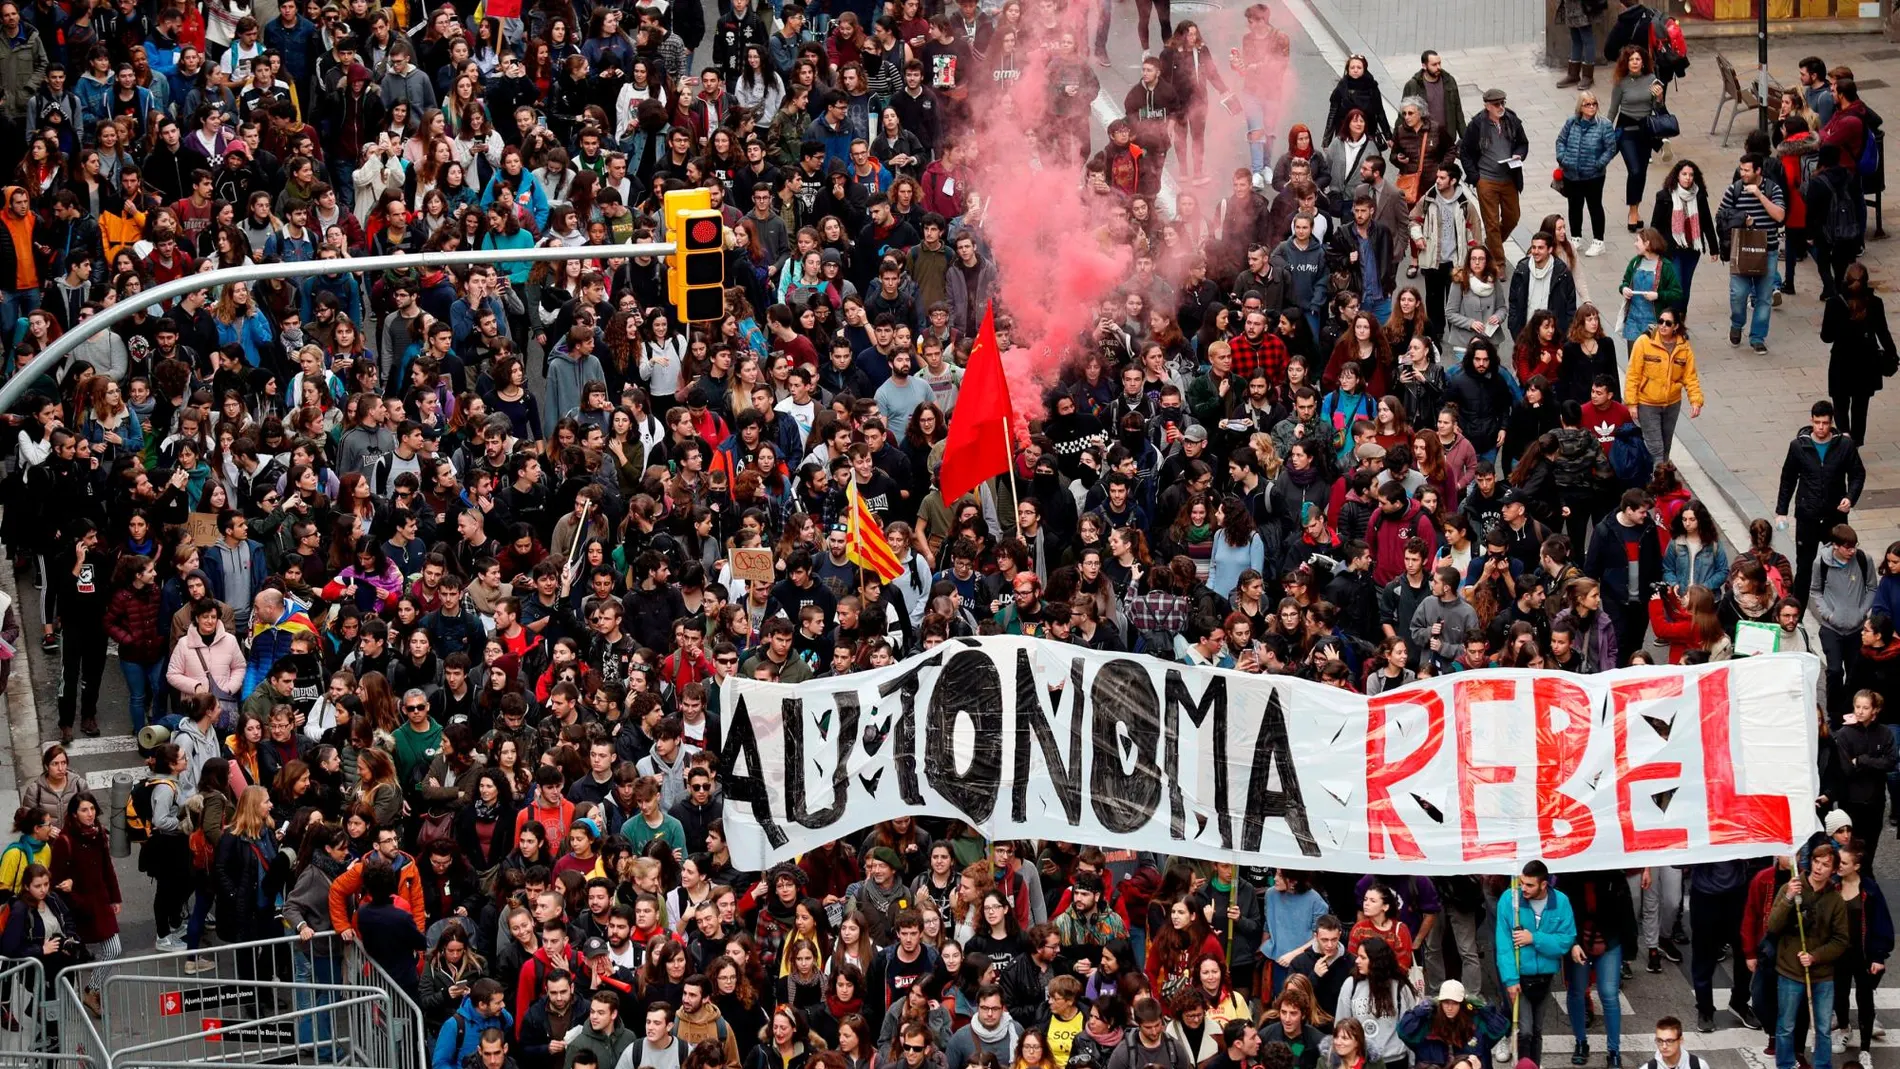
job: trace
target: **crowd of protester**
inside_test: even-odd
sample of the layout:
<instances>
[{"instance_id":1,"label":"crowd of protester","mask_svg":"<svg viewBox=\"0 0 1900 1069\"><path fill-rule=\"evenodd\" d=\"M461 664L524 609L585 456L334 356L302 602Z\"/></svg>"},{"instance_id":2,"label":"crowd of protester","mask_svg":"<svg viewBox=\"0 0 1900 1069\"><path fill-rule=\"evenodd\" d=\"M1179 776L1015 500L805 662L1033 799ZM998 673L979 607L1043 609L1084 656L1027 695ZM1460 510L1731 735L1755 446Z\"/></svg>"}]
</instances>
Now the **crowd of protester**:
<instances>
[{"instance_id":1,"label":"crowd of protester","mask_svg":"<svg viewBox=\"0 0 1900 1069\"><path fill-rule=\"evenodd\" d=\"M1363 58L1350 59L1319 128L1293 124L1276 159L1268 106L1289 42L1260 3L1223 63L1193 23L1138 2L1143 72L1102 137L1087 128L1113 13L1036 0L631 7L537 0L516 18L452 4L0 1L0 227L7 372L28 375L1 531L44 627L22 637L19 605L0 607L0 636L57 654L59 732L0 852L1 951L62 966L119 956L121 895L100 803L69 767L74 732L97 737L102 675L117 660L133 729L167 726L133 806L162 949L209 973L208 946L299 934L312 950L242 958L248 973L335 984L335 940L357 940L422 1007L435 1069L871 1069L1315 1069L1537 1058L1559 973L1581 1066L1599 1014L1610 1067L1622 1065L1621 982L1689 956L1700 1031L1714 1029L1716 963L1728 962L1727 1011L1770 1034L1780 1069L1846 1051L1852 999L1864 1066L1893 925L1870 863L1888 824L1900 683L1900 543L1874 559L1846 521L1866 479L1856 446L1895 349L1858 252L1881 162L1852 71L1809 59L1774 128L1713 176L1678 160L1642 211L1658 101L1646 7L1623 0L1601 114L1585 0L1568 0L1578 113L1551 137L1570 203L1507 261L1532 139L1497 87L1467 117L1456 78L1428 51L1390 120ZM1425 677L1495 666L1583 672L1810 647L1827 661L1820 840L1796 858L1504 879L1254 870L1073 843L992 843L955 821L896 819L759 874L735 866L720 823L720 694L736 678L798 683L885 665L954 637L1008 633L1377 693ZM1049 90L1045 140L1009 148L1073 170L1128 273L1069 344L1058 382L1012 384L1042 414L1013 446L1015 471L948 502L934 480L968 352L992 302L1003 348L1014 329L982 219L980 115L1028 76ZM1760 349L1802 257L1817 265L1834 365L1784 465L1776 518L1724 533L1669 460L1680 410L1703 407L1685 306L1703 255L1731 260L1729 344ZM725 319L676 323L657 259L590 256L590 247L658 237L662 195L705 187L731 230ZM1604 252L1604 171L1621 156L1635 250L1618 293L1588 294L1578 260ZM335 270L144 301L142 291L209 269L322 259ZM885 584L846 555L847 484L881 522L903 574ZM571 247L567 260L354 271L353 257ZM1245 115L1249 157L1221 196L1203 163L1212 101ZM50 367L34 357L119 301L142 305ZM1662 1069L1697 1064L1668 1017L1654 1034ZM735 575L734 550L770 549L773 578ZM1773 549L1791 519L1797 557Z\"/></svg>"}]
</instances>

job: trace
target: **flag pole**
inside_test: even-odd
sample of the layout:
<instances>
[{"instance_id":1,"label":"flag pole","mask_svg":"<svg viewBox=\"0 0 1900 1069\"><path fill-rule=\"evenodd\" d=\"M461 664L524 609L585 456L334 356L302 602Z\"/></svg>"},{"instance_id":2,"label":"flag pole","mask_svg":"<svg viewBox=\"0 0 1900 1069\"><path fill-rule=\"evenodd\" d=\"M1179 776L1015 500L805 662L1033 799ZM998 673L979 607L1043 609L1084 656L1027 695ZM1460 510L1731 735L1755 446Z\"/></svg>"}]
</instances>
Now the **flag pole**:
<instances>
[{"instance_id":1,"label":"flag pole","mask_svg":"<svg viewBox=\"0 0 1900 1069\"><path fill-rule=\"evenodd\" d=\"M1006 415L1002 423L1008 461L1007 471L1012 501L1011 508L1013 514L1020 503L1014 469L1014 444L1011 423L1013 417ZM1016 519L1012 514L1008 521L1013 528Z\"/></svg>"}]
</instances>

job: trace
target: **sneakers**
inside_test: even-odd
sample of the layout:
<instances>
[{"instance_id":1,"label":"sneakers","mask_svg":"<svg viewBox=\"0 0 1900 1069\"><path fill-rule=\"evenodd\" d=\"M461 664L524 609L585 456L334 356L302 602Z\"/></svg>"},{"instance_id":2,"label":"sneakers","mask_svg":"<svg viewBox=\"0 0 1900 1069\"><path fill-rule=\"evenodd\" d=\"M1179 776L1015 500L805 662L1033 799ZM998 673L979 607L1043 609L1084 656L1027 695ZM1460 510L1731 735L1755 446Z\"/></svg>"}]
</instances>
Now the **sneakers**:
<instances>
[{"instance_id":1,"label":"sneakers","mask_svg":"<svg viewBox=\"0 0 1900 1069\"><path fill-rule=\"evenodd\" d=\"M1856 1064L1862 1069L1872 1069L1873 1061L1870 1050L1862 1050L1857 1053L1855 1060Z\"/></svg>"},{"instance_id":2,"label":"sneakers","mask_svg":"<svg viewBox=\"0 0 1900 1069\"><path fill-rule=\"evenodd\" d=\"M1621 964L1621 976L1624 981L1628 981L1634 979L1634 971L1630 960L1624 959Z\"/></svg>"},{"instance_id":3,"label":"sneakers","mask_svg":"<svg viewBox=\"0 0 1900 1069\"><path fill-rule=\"evenodd\" d=\"M1729 332L1729 343L1733 346L1740 346L1742 339L1742 329L1732 327Z\"/></svg>"},{"instance_id":4,"label":"sneakers","mask_svg":"<svg viewBox=\"0 0 1900 1069\"><path fill-rule=\"evenodd\" d=\"M41 645L43 652L50 654L58 652L60 648L60 641L57 633L48 633L43 636Z\"/></svg>"},{"instance_id":5,"label":"sneakers","mask_svg":"<svg viewBox=\"0 0 1900 1069\"><path fill-rule=\"evenodd\" d=\"M1882 1039L1886 1037L1886 1028L1876 1020L1872 1026L1872 1036L1877 1039Z\"/></svg>"},{"instance_id":6,"label":"sneakers","mask_svg":"<svg viewBox=\"0 0 1900 1069\"><path fill-rule=\"evenodd\" d=\"M1771 294L1771 307L1781 307L1784 297L1784 293L1778 289Z\"/></svg>"},{"instance_id":7,"label":"sneakers","mask_svg":"<svg viewBox=\"0 0 1900 1069\"><path fill-rule=\"evenodd\" d=\"M1590 1051L1588 1042L1586 1040L1576 1045L1571 1056L1570 1061L1573 1066L1584 1066L1588 1064Z\"/></svg>"},{"instance_id":8,"label":"sneakers","mask_svg":"<svg viewBox=\"0 0 1900 1069\"><path fill-rule=\"evenodd\" d=\"M1761 1022L1750 1006L1744 1005L1730 1005L1730 1011L1737 1016L1745 1027L1754 1030L1759 1030L1762 1026Z\"/></svg>"},{"instance_id":9,"label":"sneakers","mask_svg":"<svg viewBox=\"0 0 1900 1069\"><path fill-rule=\"evenodd\" d=\"M1662 964L1660 951L1653 947L1648 950L1646 971L1652 974L1658 974L1662 972Z\"/></svg>"},{"instance_id":10,"label":"sneakers","mask_svg":"<svg viewBox=\"0 0 1900 1069\"><path fill-rule=\"evenodd\" d=\"M188 959L182 968L187 975L196 975L202 973L214 971L216 967L215 961L211 958L200 955Z\"/></svg>"},{"instance_id":11,"label":"sneakers","mask_svg":"<svg viewBox=\"0 0 1900 1069\"><path fill-rule=\"evenodd\" d=\"M1680 950L1672 939L1664 939L1660 944L1659 948L1662 956L1672 963L1679 964L1684 960Z\"/></svg>"},{"instance_id":12,"label":"sneakers","mask_svg":"<svg viewBox=\"0 0 1900 1069\"><path fill-rule=\"evenodd\" d=\"M1843 1031L1837 1030L1832 1033L1831 1040L1832 1053L1837 1056L1845 1054L1847 1046L1846 1036Z\"/></svg>"},{"instance_id":13,"label":"sneakers","mask_svg":"<svg viewBox=\"0 0 1900 1069\"><path fill-rule=\"evenodd\" d=\"M1586 257L1596 257L1601 255L1604 249L1604 242L1600 239L1594 239L1583 252Z\"/></svg>"},{"instance_id":14,"label":"sneakers","mask_svg":"<svg viewBox=\"0 0 1900 1069\"><path fill-rule=\"evenodd\" d=\"M1606 1063L1607 1069L1622 1069L1622 1061L1620 1051L1609 1051L1606 1056Z\"/></svg>"},{"instance_id":15,"label":"sneakers","mask_svg":"<svg viewBox=\"0 0 1900 1069\"><path fill-rule=\"evenodd\" d=\"M1753 352L1757 354L1767 354L1768 348L1764 341L1756 341L1750 343L1750 347Z\"/></svg>"},{"instance_id":16,"label":"sneakers","mask_svg":"<svg viewBox=\"0 0 1900 1069\"><path fill-rule=\"evenodd\" d=\"M1715 1032L1715 1016L1713 1010L1699 1009L1697 1013L1697 1031L1706 1034Z\"/></svg>"},{"instance_id":17,"label":"sneakers","mask_svg":"<svg viewBox=\"0 0 1900 1069\"><path fill-rule=\"evenodd\" d=\"M182 937L172 934L167 934L156 941L156 950L161 953L179 953L186 950Z\"/></svg>"},{"instance_id":18,"label":"sneakers","mask_svg":"<svg viewBox=\"0 0 1900 1069\"><path fill-rule=\"evenodd\" d=\"M1511 1040L1508 1036L1494 1045L1493 1056L1495 1061L1499 1064L1509 1064L1512 1059Z\"/></svg>"}]
</instances>

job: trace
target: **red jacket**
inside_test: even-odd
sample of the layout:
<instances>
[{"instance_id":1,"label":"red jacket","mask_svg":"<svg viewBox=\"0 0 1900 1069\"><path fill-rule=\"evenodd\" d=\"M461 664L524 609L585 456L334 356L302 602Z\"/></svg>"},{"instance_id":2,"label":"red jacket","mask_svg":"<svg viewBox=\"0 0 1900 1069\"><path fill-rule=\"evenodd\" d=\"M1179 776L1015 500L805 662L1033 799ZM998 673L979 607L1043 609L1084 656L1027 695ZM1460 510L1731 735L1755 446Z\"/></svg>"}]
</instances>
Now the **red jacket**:
<instances>
[{"instance_id":1,"label":"red jacket","mask_svg":"<svg viewBox=\"0 0 1900 1069\"><path fill-rule=\"evenodd\" d=\"M520 1036L521 1024L529 1007L542 995L546 977L564 969L578 979L589 975L585 960L573 946L565 947L565 964L556 964L545 947L539 948L522 966L518 976L513 1007L517 1041Z\"/></svg>"},{"instance_id":2,"label":"red jacket","mask_svg":"<svg viewBox=\"0 0 1900 1069\"><path fill-rule=\"evenodd\" d=\"M145 665L166 661L166 633L160 630L160 592L155 583L141 591L132 587L124 587L113 594L104 615L104 624L108 636L118 643L120 660Z\"/></svg>"},{"instance_id":3,"label":"red jacket","mask_svg":"<svg viewBox=\"0 0 1900 1069\"><path fill-rule=\"evenodd\" d=\"M1430 520L1416 502L1408 503L1401 519L1396 520L1382 507L1376 510L1368 522L1366 541L1373 553L1373 579L1381 587L1403 573L1405 545L1414 535L1426 543L1429 558L1436 550L1436 534Z\"/></svg>"},{"instance_id":4,"label":"red jacket","mask_svg":"<svg viewBox=\"0 0 1900 1069\"><path fill-rule=\"evenodd\" d=\"M1740 944L1737 949L1745 960L1755 960L1765 935L1768 917L1773 907L1775 893L1780 885L1784 872L1779 865L1772 865L1755 874L1748 886L1741 926Z\"/></svg>"}]
</instances>

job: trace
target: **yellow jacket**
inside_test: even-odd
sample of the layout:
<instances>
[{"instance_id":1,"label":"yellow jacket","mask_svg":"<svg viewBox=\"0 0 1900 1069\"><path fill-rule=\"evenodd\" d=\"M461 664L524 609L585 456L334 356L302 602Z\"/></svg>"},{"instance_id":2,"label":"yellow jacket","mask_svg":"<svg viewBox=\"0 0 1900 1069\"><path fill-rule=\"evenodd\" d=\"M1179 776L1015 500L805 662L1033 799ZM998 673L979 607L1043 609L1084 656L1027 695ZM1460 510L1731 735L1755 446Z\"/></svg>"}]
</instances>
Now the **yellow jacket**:
<instances>
[{"instance_id":1,"label":"yellow jacket","mask_svg":"<svg viewBox=\"0 0 1900 1069\"><path fill-rule=\"evenodd\" d=\"M1678 339L1670 347L1659 341L1652 328L1634 341L1630 353L1627 385L1624 396L1625 402L1632 405L1666 406L1680 402L1685 390L1692 405L1701 406L1703 402L1693 349L1686 340Z\"/></svg>"},{"instance_id":2,"label":"yellow jacket","mask_svg":"<svg viewBox=\"0 0 1900 1069\"><path fill-rule=\"evenodd\" d=\"M99 220L104 255L109 263L119 251L132 245L143 238L147 214L139 211L124 215L122 206L119 210L109 210L102 213Z\"/></svg>"}]
</instances>

